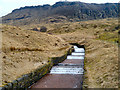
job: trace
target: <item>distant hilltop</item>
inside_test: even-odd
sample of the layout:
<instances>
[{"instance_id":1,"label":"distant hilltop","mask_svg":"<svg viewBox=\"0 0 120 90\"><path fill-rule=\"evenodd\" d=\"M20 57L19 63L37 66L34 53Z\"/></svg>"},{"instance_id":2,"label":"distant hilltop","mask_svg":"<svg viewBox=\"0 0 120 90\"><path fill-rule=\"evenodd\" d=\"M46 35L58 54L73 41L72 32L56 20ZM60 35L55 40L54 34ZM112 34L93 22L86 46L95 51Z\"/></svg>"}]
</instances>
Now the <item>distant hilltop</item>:
<instances>
[{"instance_id":1,"label":"distant hilltop","mask_svg":"<svg viewBox=\"0 0 120 90\"><path fill-rule=\"evenodd\" d=\"M52 23L56 22L71 21L71 22L75 21L90 20L97 19L110 18L114 18L118 16L118 3L108 3L102 4L88 3L78 2L74 2L60 1L62 2L58 2L53 5L45 4L47 5L40 6L42 5L35 6L31 6L21 7L20 9L16 9L11 12L11 13L7 15L2 17L3 19L3 23L15 25L26 25L34 23L46 22L47 23L51 22Z\"/></svg>"}]
</instances>

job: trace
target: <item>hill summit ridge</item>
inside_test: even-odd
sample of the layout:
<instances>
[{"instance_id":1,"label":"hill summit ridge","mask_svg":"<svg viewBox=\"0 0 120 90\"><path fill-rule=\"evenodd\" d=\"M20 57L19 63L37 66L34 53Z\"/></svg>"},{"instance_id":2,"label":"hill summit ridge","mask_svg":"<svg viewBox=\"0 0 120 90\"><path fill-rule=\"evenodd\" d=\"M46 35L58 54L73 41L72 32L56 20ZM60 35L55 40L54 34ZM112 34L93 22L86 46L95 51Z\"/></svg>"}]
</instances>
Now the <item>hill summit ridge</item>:
<instances>
[{"instance_id":1,"label":"hill summit ridge","mask_svg":"<svg viewBox=\"0 0 120 90\"><path fill-rule=\"evenodd\" d=\"M70 21L76 21L89 20L98 19L109 18L113 18L118 16L118 3L108 3L102 4L90 3L76 2L72 2L66 1L68 2L59 1L61 2L56 2L55 4L51 5L48 4L35 6L28 6L22 7L18 9L13 10L11 13L7 15L2 17L3 19L3 23L11 24L16 25L25 25L30 24L34 22L34 23L47 22L53 22Z\"/></svg>"}]
</instances>

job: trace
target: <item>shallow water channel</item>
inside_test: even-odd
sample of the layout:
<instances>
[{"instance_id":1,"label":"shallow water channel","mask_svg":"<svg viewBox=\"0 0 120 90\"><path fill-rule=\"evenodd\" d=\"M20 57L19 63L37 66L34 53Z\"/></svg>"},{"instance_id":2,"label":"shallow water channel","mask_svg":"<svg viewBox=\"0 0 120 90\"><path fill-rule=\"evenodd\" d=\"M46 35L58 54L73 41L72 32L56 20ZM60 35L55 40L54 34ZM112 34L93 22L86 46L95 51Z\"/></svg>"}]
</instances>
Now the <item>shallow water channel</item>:
<instances>
[{"instance_id":1,"label":"shallow water channel","mask_svg":"<svg viewBox=\"0 0 120 90\"><path fill-rule=\"evenodd\" d=\"M80 48L76 46L74 46L74 52L72 52L72 54L67 56L67 59L57 65L52 67L51 71L41 79L33 85L31 87L32 89L37 88L82 88L83 79L84 69L84 64L85 50L84 48Z\"/></svg>"}]
</instances>

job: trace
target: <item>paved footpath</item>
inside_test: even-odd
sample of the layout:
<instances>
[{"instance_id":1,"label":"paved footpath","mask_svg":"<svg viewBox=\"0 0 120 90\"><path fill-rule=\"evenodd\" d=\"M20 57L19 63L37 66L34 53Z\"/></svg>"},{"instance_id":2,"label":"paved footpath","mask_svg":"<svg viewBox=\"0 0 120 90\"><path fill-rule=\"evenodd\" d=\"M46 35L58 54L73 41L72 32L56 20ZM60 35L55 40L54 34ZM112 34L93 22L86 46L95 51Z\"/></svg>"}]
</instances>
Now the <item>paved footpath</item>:
<instances>
[{"instance_id":1,"label":"paved footpath","mask_svg":"<svg viewBox=\"0 0 120 90\"><path fill-rule=\"evenodd\" d=\"M66 60L61 63L60 63L57 65L52 67L52 68L49 74L46 75L41 79L37 82L31 86L31 89L38 88L82 88L83 77L84 69L83 70L84 64L84 60L85 52L84 48L79 48L76 46L74 46L74 52L70 55L68 55Z\"/></svg>"}]
</instances>

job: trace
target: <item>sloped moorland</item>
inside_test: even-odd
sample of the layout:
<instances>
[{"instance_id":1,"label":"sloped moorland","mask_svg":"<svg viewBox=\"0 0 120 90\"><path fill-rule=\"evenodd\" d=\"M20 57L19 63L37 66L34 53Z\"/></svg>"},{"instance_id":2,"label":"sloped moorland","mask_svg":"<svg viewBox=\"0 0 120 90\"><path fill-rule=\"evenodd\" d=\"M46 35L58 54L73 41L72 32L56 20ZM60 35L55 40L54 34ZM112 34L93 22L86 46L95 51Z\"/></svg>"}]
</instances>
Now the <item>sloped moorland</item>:
<instances>
[{"instance_id":1,"label":"sloped moorland","mask_svg":"<svg viewBox=\"0 0 120 90\"><path fill-rule=\"evenodd\" d=\"M3 59L3 82L8 82L24 74L28 73L33 70L39 66L41 66L47 63L48 57L57 56L59 56L63 54L70 47L69 43L77 43L81 45L84 45L86 50L85 68L85 72L84 87L95 88L117 88L118 86L118 35L118 31L119 29L117 25L119 20L115 19L102 19L104 20L99 19L101 20L96 20L77 22L60 23L48 24L44 24L48 29L49 30L45 33L40 32L36 31L28 30L24 27L20 27L5 25L3 25L3 32L2 30L3 36L3 45L2 49ZM27 29L31 28L36 28L41 26L41 24L36 25L32 25Z\"/></svg>"},{"instance_id":2,"label":"sloped moorland","mask_svg":"<svg viewBox=\"0 0 120 90\"><path fill-rule=\"evenodd\" d=\"M48 31L53 33L57 35L56 36L60 37L64 40L69 43L79 43L80 45L84 45L86 50L86 53L85 58L86 56L85 63L85 72L84 83L83 87L94 88L118 88L118 41L119 43L118 37L118 33L120 29L119 27L118 29L118 20L116 19L104 19L102 20L95 20L82 22L61 24L62 28L61 27ZM71 27L72 30L68 29ZM61 33L63 34L58 34ZM56 25L55 26L56 28Z\"/></svg>"},{"instance_id":3,"label":"sloped moorland","mask_svg":"<svg viewBox=\"0 0 120 90\"><path fill-rule=\"evenodd\" d=\"M11 13L3 17L3 24L1 28L3 29L2 34L3 43L2 44L2 56L3 60L2 61L3 73L2 71L3 79L3 84L7 83L13 80L22 75L30 72L38 67L43 65L48 62L49 57L59 56L63 55L65 51L67 51L70 46L69 42L70 43L77 43L85 46L86 51L85 60L85 72L84 83L83 87L94 88L118 88L118 43L120 42L118 39L120 26L119 28L118 23L118 19L116 18L118 13L117 4L110 3L104 4L90 4L78 2L58 2L52 6L48 5L39 6L25 7L15 10ZM42 26L46 27L47 31L43 33L39 31ZM88 21L82 21L84 20L90 20ZM71 11L73 12L68 12Z\"/></svg>"},{"instance_id":4,"label":"sloped moorland","mask_svg":"<svg viewBox=\"0 0 120 90\"><path fill-rule=\"evenodd\" d=\"M62 56L70 47L70 45L60 38L57 37L53 35L51 35L44 33L33 31L24 30L18 27L13 26L3 25L2 30L3 28L2 35L2 55L3 59L2 62L3 67L2 68L3 84L6 83L10 82L13 80L14 80L24 74L30 73L33 70L37 69L38 67L43 65L49 62L49 57L53 57Z\"/></svg>"}]
</instances>

